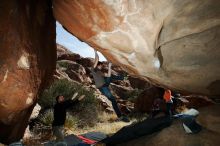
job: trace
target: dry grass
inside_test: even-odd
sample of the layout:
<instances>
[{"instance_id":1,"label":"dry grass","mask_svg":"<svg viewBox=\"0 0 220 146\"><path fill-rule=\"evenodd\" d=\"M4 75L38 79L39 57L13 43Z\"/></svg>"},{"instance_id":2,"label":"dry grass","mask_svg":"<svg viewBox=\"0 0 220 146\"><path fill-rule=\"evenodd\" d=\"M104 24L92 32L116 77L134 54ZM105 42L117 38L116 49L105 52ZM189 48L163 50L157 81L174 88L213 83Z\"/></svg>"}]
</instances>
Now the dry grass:
<instances>
[{"instance_id":1,"label":"dry grass","mask_svg":"<svg viewBox=\"0 0 220 146\"><path fill-rule=\"evenodd\" d=\"M102 132L108 135L111 134L115 133L116 132L123 127L128 125L131 123L117 122L113 122L111 123L98 123L93 127L86 127L82 129L77 129L79 128L74 129L74 131L70 130L66 131L66 133L67 135L72 134L81 135L79 134L84 134L84 133L96 131L96 132L99 131L97 132Z\"/></svg>"},{"instance_id":2,"label":"dry grass","mask_svg":"<svg viewBox=\"0 0 220 146\"><path fill-rule=\"evenodd\" d=\"M117 116L114 114L103 112L99 114L99 121L96 125L92 127L86 126L83 128L78 128L74 129L74 131L69 130L65 132L67 133L65 134L78 134L76 135L83 134L88 132L95 131L102 132L108 135L111 134L115 133L116 132L123 127L128 125L132 123L132 121L128 123L116 121L117 120Z\"/></svg>"},{"instance_id":3,"label":"dry grass","mask_svg":"<svg viewBox=\"0 0 220 146\"><path fill-rule=\"evenodd\" d=\"M111 134L115 133L123 127L128 125L132 123L130 122L131 123L119 122L114 122L112 123L104 123L104 124L102 123L98 123L95 128L97 131L100 131L105 133L109 135L110 134Z\"/></svg>"},{"instance_id":4,"label":"dry grass","mask_svg":"<svg viewBox=\"0 0 220 146\"><path fill-rule=\"evenodd\" d=\"M99 120L100 123L112 122L116 120L117 118L116 114L112 113L102 112L101 113L100 112L98 116Z\"/></svg>"},{"instance_id":5,"label":"dry grass","mask_svg":"<svg viewBox=\"0 0 220 146\"><path fill-rule=\"evenodd\" d=\"M90 132L102 132L108 135L111 135L115 133L123 127L131 124L138 121L136 118L134 118L128 123L117 121L117 116L114 114L104 112L100 112L99 110L98 116L97 114L98 120L94 126L86 125L83 127L76 126L78 125L76 122L77 120L68 114L67 117L68 117L67 120L68 121L65 126L65 135L68 135L73 134L78 135ZM39 136L39 138L36 134L34 138L24 140L25 144L25 145L30 146L34 145L41 146L42 144L42 142L48 141L54 139L52 135L51 136L52 132L47 132L49 133L41 133ZM87 120L89 120L88 118ZM80 122L79 120L78 122Z\"/></svg>"}]
</instances>

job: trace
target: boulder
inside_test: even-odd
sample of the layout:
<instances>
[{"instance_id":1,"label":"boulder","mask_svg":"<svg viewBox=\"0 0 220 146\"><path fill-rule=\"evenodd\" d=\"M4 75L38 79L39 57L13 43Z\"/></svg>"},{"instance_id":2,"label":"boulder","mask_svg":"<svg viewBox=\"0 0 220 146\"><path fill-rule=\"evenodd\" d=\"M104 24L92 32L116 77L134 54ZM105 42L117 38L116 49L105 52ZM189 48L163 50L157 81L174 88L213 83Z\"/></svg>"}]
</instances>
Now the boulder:
<instances>
[{"instance_id":1,"label":"boulder","mask_svg":"<svg viewBox=\"0 0 220 146\"><path fill-rule=\"evenodd\" d=\"M132 87L128 87L115 84L111 84L110 87L110 88L112 91L113 92L122 99L128 99L129 97L129 93L133 91L133 88Z\"/></svg>"},{"instance_id":2,"label":"boulder","mask_svg":"<svg viewBox=\"0 0 220 146\"><path fill-rule=\"evenodd\" d=\"M150 83L143 79L137 77L131 76L130 75L128 79L132 88L145 89L150 87L151 86Z\"/></svg>"},{"instance_id":3,"label":"boulder","mask_svg":"<svg viewBox=\"0 0 220 146\"><path fill-rule=\"evenodd\" d=\"M68 60L75 61L75 60L80 58L80 55L72 53L72 52L63 46L59 44L57 44L57 60Z\"/></svg>"},{"instance_id":4,"label":"boulder","mask_svg":"<svg viewBox=\"0 0 220 146\"><path fill-rule=\"evenodd\" d=\"M57 58L57 60L69 60L74 61L80 59L80 55L76 54L60 54Z\"/></svg>"},{"instance_id":5,"label":"boulder","mask_svg":"<svg viewBox=\"0 0 220 146\"><path fill-rule=\"evenodd\" d=\"M40 112L41 108L41 106L37 103L32 111L30 118L30 119L34 119L37 118Z\"/></svg>"},{"instance_id":6,"label":"boulder","mask_svg":"<svg viewBox=\"0 0 220 146\"><path fill-rule=\"evenodd\" d=\"M86 42L100 52L110 61L122 67L128 72L137 75L141 76L152 83L167 87L174 90L185 91L192 93L197 93L209 95L220 95L220 59L220 43L219 39L220 31L220 0L186 0L182 1L178 0L135 0L121 1L97 0L91 1L87 0L77 1L71 1L53 0L53 10L55 18L70 32L82 41Z\"/></svg>"},{"instance_id":7,"label":"boulder","mask_svg":"<svg viewBox=\"0 0 220 146\"><path fill-rule=\"evenodd\" d=\"M14 1L2 0L0 3L0 52L0 142L6 144L18 141L22 138L30 116L35 105L39 94L47 84L51 77L55 68L56 57L55 30L55 20L53 19L51 0L41 0L33 1L29 0L25 1Z\"/></svg>"},{"instance_id":8,"label":"boulder","mask_svg":"<svg viewBox=\"0 0 220 146\"><path fill-rule=\"evenodd\" d=\"M82 65L83 65L83 66L88 68L93 66L94 62L94 59L92 58L82 58L77 60L76 61L76 62Z\"/></svg>"},{"instance_id":9,"label":"boulder","mask_svg":"<svg viewBox=\"0 0 220 146\"><path fill-rule=\"evenodd\" d=\"M214 102L212 100L205 96L193 95L189 95L191 96L182 96L185 98L190 102L184 104L187 106L185 107L190 108L195 108L197 109L203 107L209 106L214 104Z\"/></svg>"},{"instance_id":10,"label":"boulder","mask_svg":"<svg viewBox=\"0 0 220 146\"><path fill-rule=\"evenodd\" d=\"M137 98L135 102L135 110L141 112L147 112L149 113L151 111L154 100L157 98L163 99L163 95L164 91L163 89L158 87L153 86L149 88L144 90ZM161 106L162 109L164 109L164 107L165 101Z\"/></svg>"},{"instance_id":11,"label":"boulder","mask_svg":"<svg viewBox=\"0 0 220 146\"><path fill-rule=\"evenodd\" d=\"M74 61L66 60L60 60L56 63L58 64L57 67L57 71L58 69L61 73L62 72L68 76L71 80L76 81L80 83L81 83L88 85L92 83L90 82L92 82L90 78L87 74L87 72L84 66L83 66L79 64Z\"/></svg>"}]
</instances>

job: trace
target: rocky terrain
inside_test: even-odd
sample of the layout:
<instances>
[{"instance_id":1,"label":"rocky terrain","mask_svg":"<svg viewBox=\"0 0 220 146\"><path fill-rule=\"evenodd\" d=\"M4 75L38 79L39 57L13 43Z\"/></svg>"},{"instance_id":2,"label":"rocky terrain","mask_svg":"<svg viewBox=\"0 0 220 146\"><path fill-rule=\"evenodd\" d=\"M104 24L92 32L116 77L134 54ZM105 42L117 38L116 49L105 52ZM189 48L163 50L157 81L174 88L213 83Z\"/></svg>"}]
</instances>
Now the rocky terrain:
<instances>
[{"instance_id":1,"label":"rocky terrain","mask_svg":"<svg viewBox=\"0 0 220 146\"><path fill-rule=\"evenodd\" d=\"M98 89L96 89L91 73L91 68L94 63L94 59L92 58L84 58L77 54L75 54L69 51L64 47L58 44L57 47L57 67L54 76L55 79L67 79L71 81L74 81L80 84L96 90L96 94L100 95L98 97L104 107L108 110L112 111L111 104L109 100L100 93ZM140 79L136 77L128 76L129 77L125 80L121 81L115 81L111 83L110 88L113 94L117 99L119 106L124 113L131 111L135 110L134 109L134 99L138 97L140 93L146 89L150 88L152 85L146 81ZM112 70L112 74L115 75L129 75L119 67L114 65L113 64ZM101 62L103 63L102 68L102 72L107 75L108 67L108 62Z\"/></svg>"},{"instance_id":2,"label":"rocky terrain","mask_svg":"<svg viewBox=\"0 0 220 146\"><path fill-rule=\"evenodd\" d=\"M115 75L123 74L129 77L125 80L121 81L116 81L110 84L110 88L112 92L117 99L119 107L124 114L130 114L131 116L136 113L146 113L150 114L152 107L153 101L157 98L161 98L163 94L163 90L159 87L157 87L142 79L135 77L131 76L120 68L120 67L113 65L112 69L113 69L112 73ZM92 77L90 73L91 66L93 65L94 59L92 58L84 58L77 54L73 53L67 49L63 46L57 44L57 62L56 69L50 84L57 80L67 79L69 81L79 85L95 91L96 96L99 103L102 107L103 111L114 114L110 101L104 96L103 96L95 86ZM212 107L215 103L215 102L206 96L185 94L181 96L185 98L190 102L186 103L181 102L175 107L177 111L179 106L180 107L184 106L184 108L194 108L198 109L202 108L202 113L199 117L199 122L209 128L211 127L213 129L211 125L214 121L212 120L216 114L214 110L211 111L211 114L208 112L213 108L215 109L219 107ZM181 122L176 120L173 125L167 129L162 131L158 134L155 134L151 136L143 137L139 139L131 141L132 142L121 144L124 145L138 145L147 145L149 144L154 145L161 144L156 141L155 138L156 137L162 141L164 141L160 143L163 145L165 140L165 145L170 145L170 139L165 136L169 132L181 135L183 141L190 138L189 136L186 136L182 128L180 128ZM37 144L30 139L35 139L39 142L38 144L51 139L51 127L44 126L40 123L41 127L37 127L34 133L33 129L30 131L29 127L37 126L36 123L31 123L26 130L24 137L25 141L28 145ZM187 144L195 144L195 138L199 140L203 137L207 135L211 135L213 139L212 143L216 143L217 138L215 134L209 130L205 130L198 136L194 136L191 141L187 141ZM43 115L38 115L39 113L43 113L48 110L40 107L38 103L29 119L39 119ZM102 71L107 74L108 62L102 62ZM162 102L161 107L164 112L166 107L164 102ZM211 120L207 121L204 112L207 114L208 113ZM44 133L43 135L35 134L36 130ZM207 106L211 106L211 107L208 111ZM185 142L179 144L181 145L185 145ZM211 143L208 140L204 143ZM74 135L78 131L74 130ZM112 122L104 124L112 124ZM149 139L146 143L145 139ZM207 107L204 109L201 107ZM45 135L45 133L49 133Z\"/></svg>"},{"instance_id":3,"label":"rocky terrain","mask_svg":"<svg viewBox=\"0 0 220 146\"><path fill-rule=\"evenodd\" d=\"M95 49L99 51L112 63L121 67L130 74L145 79L150 83L186 93L204 94L219 102L220 88L220 51L219 46L220 0L186 0L182 1L178 0L124 0L126 1L96 0L92 1L86 0L79 1L75 0L71 1L51 0L28 0L19 2L15 1L1 0L0 5L0 71L0 141L7 144L21 139L28 123L28 120L33 109L37 102L38 97L49 83L56 67L56 43L55 20L59 21L64 28L81 40L87 43ZM59 71L56 72L57 77L63 77L74 78L79 82L84 82L89 84L89 78L83 75L87 71L82 68L79 63L73 63L75 68L69 70L63 74ZM73 69L81 69L80 77ZM123 84L111 85L116 86ZM124 97L127 95L120 95Z\"/></svg>"},{"instance_id":4,"label":"rocky terrain","mask_svg":"<svg viewBox=\"0 0 220 146\"><path fill-rule=\"evenodd\" d=\"M220 116L217 111L219 110L219 106L212 100L208 96L194 95L183 93L181 96L190 101L186 103L180 102L175 108L183 106L187 108L192 108L199 109L200 113L198 121L204 128L202 132L198 134L194 135L186 135L182 127L181 121L175 121L172 126L150 136L142 137L136 140L134 140L128 143L120 144L126 146L154 145L156 146L161 145L165 146L172 145L173 142L180 146L184 146L187 145L191 146L198 145L215 145L219 143L218 137L218 133L220 132L218 121ZM144 80L135 77L129 76L128 80L120 81L115 82L111 84L111 89L116 97L121 109L124 113L128 113L127 109L132 112L145 112L149 113L151 111L153 100L162 96L164 91L159 87L157 87ZM58 58L56 74L54 77L59 79L64 78L75 81L88 86L91 88L95 88L92 78L90 74L90 68L94 62L93 58L84 58L76 54L70 52L61 45L57 45ZM97 90L98 97L100 98L99 100L108 112L111 107L106 98L100 95L100 94ZM113 74L128 74L117 66L113 66ZM103 62L103 67L102 71L107 73L107 62ZM165 105L166 104L162 103L161 108L165 111ZM131 93L136 91L136 95ZM209 137L208 139L204 137Z\"/></svg>"},{"instance_id":5,"label":"rocky terrain","mask_svg":"<svg viewBox=\"0 0 220 146\"><path fill-rule=\"evenodd\" d=\"M116 81L111 83L110 88L115 97L116 97L120 107L123 112L135 111L140 112L150 112L151 110L154 99L163 97L163 89L155 86L143 79L138 78L130 75L126 72L121 69L120 67L113 65L112 70L112 74L117 75L126 75L128 76L127 80L120 81ZM55 79L61 79L65 78L71 81L74 81L82 85L95 89L99 99L104 107L108 110L112 111L111 107L111 103L107 99L107 98L102 95L95 86L90 72L91 67L94 62L94 58L84 58L77 54L74 54L64 47L58 44L57 47L57 67L54 76ZM195 108L197 109L201 107L206 106L213 104L212 100L205 96L197 95L186 94L180 95L185 98L190 102L183 104L189 108ZM107 74L108 67L108 62L103 62L102 69L103 73ZM161 107L165 106L164 102Z\"/></svg>"}]
</instances>

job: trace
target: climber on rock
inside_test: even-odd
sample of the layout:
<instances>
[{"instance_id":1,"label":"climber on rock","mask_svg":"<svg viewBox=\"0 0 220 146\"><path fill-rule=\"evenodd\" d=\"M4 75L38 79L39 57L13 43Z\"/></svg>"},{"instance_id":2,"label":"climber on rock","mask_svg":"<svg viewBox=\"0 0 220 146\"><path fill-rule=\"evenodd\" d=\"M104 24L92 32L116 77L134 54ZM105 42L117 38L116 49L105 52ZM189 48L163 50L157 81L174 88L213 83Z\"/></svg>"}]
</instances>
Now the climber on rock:
<instances>
[{"instance_id":1,"label":"climber on rock","mask_svg":"<svg viewBox=\"0 0 220 146\"><path fill-rule=\"evenodd\" d=\"M80 101L84 99L85 95L81 95L80 97L77 97L78 93L75 93L72 98L73 99L67 100L65 100L64 96L60 95L56 97L56 103L54 107L54 119L52 125L53 134L56 138L56 141L63 141L64 139L64 126L66 118L66 112L67 108L69 108L76 104Z\"/></svg>"},{"instance_id":2,"label":"climber on rock","mask_svg":"<svg viewBox=\"0 0 220 146\"><path fill-rule=\"evenodd\" d=\"M110 83L114 80L123 80L124 78L123 76L119 76L111 75L111 68L112 64L110 63L109 62L108 69L108 75L105 77L101 71L102 64L99 61L99 57L97 53L98 52L94 50L95 52L95 62L93 68L91 69L91 73L92 75L96 86L102 94L106 96L111 102L114 110L119 120L126 122L129 122L129 120L124 114L123 116L119 108L115 98L112 94L109 88Z\"/></svg>"}]
</instances>

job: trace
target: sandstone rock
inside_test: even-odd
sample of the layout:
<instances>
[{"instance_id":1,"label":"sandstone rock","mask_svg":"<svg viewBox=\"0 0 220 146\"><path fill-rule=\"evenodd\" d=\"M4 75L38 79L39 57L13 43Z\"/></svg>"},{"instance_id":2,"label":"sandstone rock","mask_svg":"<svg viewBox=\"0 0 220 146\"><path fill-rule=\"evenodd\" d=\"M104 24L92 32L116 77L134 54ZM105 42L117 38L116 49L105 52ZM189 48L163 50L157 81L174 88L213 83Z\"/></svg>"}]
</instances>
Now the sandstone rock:
<instances>
[{"instance_id":1,"label":"sandstone rock","mask_svg":"<svg viewBox=\"0 0 220 146\"><path fill-rule=\"evenodd\" d=\"M67 60L75 62L82 65L82 66L87 67L92 67L94 63L94 59L92 58L84 58L82 57L78 54L72 52L65 47L59 44L57 44L57 58L58 62L60 60Z\"/></svg>"},{"instance_id":2,"label":"sandstone rock","mask_svg":"<svg viewBox=\"0 0 220 146\"><path fill-rule=\"evenodd\" d=\"M220 29L220 0L186 0L182 1L178 0L135 0L121 1L97 0L91 1L87 0L77 1L69 1L53 0L53 11L56 18L67 30L83 41L88 43L102 53L109 60L115 64L119 65L129 72L141 76L155 84L160 84L171 89L209 95L220 95L220 59L220 43L219 39Z\"/></svg>"},{"instance_id":3,"label":"sandstone rock","mask_svg":"<svg viewBox=\"0 0 220 146\"><path fill-rule=\"evenodd\" d=\"M60 72L64 72L70 79L86 85L92 84L90 83L92 82L90 78L87 74L86 69L81 65L73 61L67 60L62 60L58 61L57 71L58 69Z\"/></svg>"},{"instance_id":4,"label":"sandstone rock","mask_svg":"<svg viewBox=\"0 0 220 146\"><path fill-rule=\"evenodd\" d=\"M72 52L68 50L64 47L58 44L57 45L57 60L66 60L75 61L81 59L80 55L78 54L72 53Z\"/></svg>"},{"instance_id":5,"label":"sandstone rock","mask_svg":"<svg viewBox=\"0 0 220 146\"><path fill-rule=\"evenodd\" d=\"M158 87L156 87L152 86L152 87L143 91L136 100L135 105L135 110L137 111L144 112L148 112L148 113L150 112L152 108L153 102L156 98L160 98L161 99L163 98L163 94L164 90ZM164 109L164 105L161 105L161 108Z\"/></svg>"},{"instance_id":6,"label":"sandstone rock","mask_svg":"<svg viewBox=\"0 0 220 146\"><path fill-rule=\"evenodd\" d=\"M197 109L203 107L209 106L214 104L214 102L207 97L205 96L191 95L189 96L182 96L185 98L190 102L186 103L185 103L187 108L195 108Z\"/></svg>"},{"instance_id":7,"label":"sandstone rock","mask_svg":"<svg viewBox=\"0 0 220 146\"><path fill-rule=\"evenodd\" d=\"M1 49L0 60L0 140L4 143L10 143L18 140L22 137L30 115L33 108L36 102L36 98L41 91L46 85L55 68L56 55L55 48L55 22L51 12L53 8L55 17L61 22L61 24L80 39L87 42L101 52L112 62L119 65L129 72L142 77L156 84L160 84L169 88L210 95L220 95L220 59L219 40L220 8L219 10L220 2L217 0L186 0L182 1L176 0L161 0L157 1L151 0L117 1L100 0L88 1L69 1L53 0L53 6L50 0L43 0L33 1L29 0L20 2L4 0L0 2L0 39L0 47ZM216 134L210 133L212 140L216 141ZM71 54L69 59L73 59ZM78 60L77 55L74 59ZM204 140L207 136L203 135ZM91 63L90 59L87 62Z\"/></svg>"},{"instance_id":8,"label":"sandstone rock","mask_svg":"<svg viewBox=\"0 0 220 146\"><path fill-rule=\"evenodd\" d=\"M128 79L132 88L145 89L150 87L151 86L148 81L147 83L146 80L136 77L130 76L129 77Z\"/></svg>"},{"instance_id":9,"label":"sandstone rock","mask_svg":"<svg viewBox=\"0 0 220 146\"><path fill-rule=\"evenodd\" d=\"M57 60L69 60L74 61L80 59L80 56L77 54L62 54L63 55L59 55L57 58Z\"/></svg>"},{"instance_id":10,"label":"sandstone rock","mask_svg":"<svg viewBox=\"0 0 220 146\"><path fill-rule=\"evenodd\" d=\"M56 79L67 79L68 81L72 81L71 80L68 75L64 72L58 69L57 68L53 76L55 80Z\"/></svg>"},{"instance_id":11,"label":"sandstone rock","mask_svg":"<svg viewBox=\"0 0 220 146\"><path fill-rule=\"evenodd\" d=\"M31 114L30 119L32 119L37 118L40 112L41 108L41 106L37 103L34 108Z\"/></svg>"},{"instance_id":12,"label":"sandstone rock","mask_svg":"<svg viewBox=\"0 0 220 146\"><path fill-rule=\"evenodd\" d=\"M122 80L113 81L113 83L127 88L129 89L129 88L133 90L134 89L136 88L134 88L130 85L130 81L125 79L124 80L120 81ZM146 80L145 82L147 82Z\"/></svg>"},{"instance_id":13,"label":"sandstone rock","mask_svg":"<svg viewBox=\"0 0 220 146\"><path fill-rule=\"evenodd\" d=\"M215 134L220 133L220 124L219 126L220 120L220 115L219 111L220 107L219 105L209 105L211 106L201 108L200 113L198 117L198 122L203 126L212 132L217 133ZM218 141L219 143L219 138Z\"/></svg>"},{"instance_id":14,"label":"sandstone rock","mask_svg":"<svg viewBox=\"0 0 220 146\"><path fill-rule=\"evenodd\" d=\"M100 94L102 93L97 92L97 98L99 101L99 102L104 109L104 110L108 112L112 112L113 114L114 111L110 100L109 100L103 95Z\"/></svg>"},{"instance_id":15,"label":"sandstone rock","mask_svg":"<svg viewBox=\"0 0 220 146\"><path fill-rule=\"evenodd\" d=\"M63 46L59 44L57 44L57 59L59 60L60 57L60 60L71 60L68 58L69 59L65 58L65 55L69 55L73 54L74 56L76 56L76 58L81 56L77 55L79 54L74 54L72 52ZM74 61L75 59L74 57Z\"/></svg>"},{"instance_id":16,"label":"sandstone rock","mask_svg":"<svg viewBox=\"0 0 220 146\"><path fill-rule=\"evenodd\" d=\"M0 15L1 13L0 22L0 67L0 142L7 144L20 140L23 136L26 127L33 108L34 108L38 95L47 84L48 81L51 77L55 68L56 55L55 36L55 21L52 14L52 6L50 0L43 0L33 1L29 0L25 1L10 1L4 0L0 2Z\"/></svg>"},{"instance_id":17,"label":"sandstone rock","mask_svg":"<svg viewBox=\"0 0 220 146\"><path fill-rule=\"evenodd\" d=\"M82 58L77 60L76 61L76 62L82 65L83 65L83 66L88 68L93 66L94 62L94 59L90 58Z\"/></svg>"},{"instance_id":18,"label":"sandstone rock","mask_svg":"<svg viewBox=\"0 0 220 146\"><path fill-rule=\"evenodd\" d=\"M24 134L23 139L29 139L33 136L29 128L29 126L27 126L27 127Z\"/></svg>"},{"instance_id":19,"label":"sandstone rock","mask_svg":"<svg viewBox=\"0 0 220 146\"><path fill-rule=\"evenodd\" d=\"M125 87L120 85L115 84L111 84L110 87L112 91L122 99L128 99L129 97L129 92L132 92L133 88L129 87Z\"/></svg>"}]
</instances>

